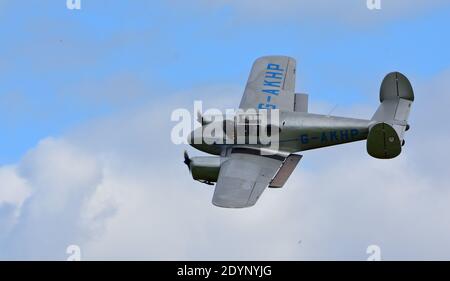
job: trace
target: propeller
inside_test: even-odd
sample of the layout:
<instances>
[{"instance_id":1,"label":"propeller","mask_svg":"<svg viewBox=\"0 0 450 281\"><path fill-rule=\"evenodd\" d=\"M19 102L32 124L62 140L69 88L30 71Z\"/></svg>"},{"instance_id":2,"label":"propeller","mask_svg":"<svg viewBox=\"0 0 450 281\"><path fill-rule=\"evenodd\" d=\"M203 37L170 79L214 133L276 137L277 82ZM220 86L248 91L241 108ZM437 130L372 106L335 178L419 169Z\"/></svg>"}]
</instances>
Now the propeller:
<instances>
[{"instance_id":1,"label":"propeller","mask_svg":"<svg viewBox=\"0 0 450 281\"><path fill-rule=\"evenodd\" d=\"M190 159L188 154L186 150L184 152L184 162L188 167L190 171L190 167L191 159Z\"/></svg>"}]
</instances>

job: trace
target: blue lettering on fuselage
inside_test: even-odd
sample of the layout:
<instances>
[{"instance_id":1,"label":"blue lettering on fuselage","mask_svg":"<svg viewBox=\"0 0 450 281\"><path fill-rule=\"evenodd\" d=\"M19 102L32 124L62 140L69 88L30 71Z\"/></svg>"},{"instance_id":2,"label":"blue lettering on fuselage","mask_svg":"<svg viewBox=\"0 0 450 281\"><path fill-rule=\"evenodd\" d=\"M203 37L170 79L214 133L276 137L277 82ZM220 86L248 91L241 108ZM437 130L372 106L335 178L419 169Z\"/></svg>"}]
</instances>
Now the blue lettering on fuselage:
<instances>
[{"instance_id":1,"label":"blue lettering on fuselage","mask_svg":"<svg viewBox=\"0 0 450 281\"><path fill-rule=\"evenodd\" d=\"M271 102L273 96L279 96L282 87L282 83L285 74L285 70L278 64L268 63L266 69L266 73L265 71L264 77L263 86L260 94L264 95L265 102L258 104L258 109L276 109L277 105Z\"/></svg>"},{"instance_id":2,"label":"blue lettering on fuselage","mask_svg":"<svg viewBox=\"0 0 450 281\"><path fill-rule=\"evenodd\" d=\"M300 140L301 144L308 144L315 141L320 140L320 143L334 143L341 142L350 141L358 137L359 133L359 129L349 129L345 130L336 130L323 132L319 134L304 134L300 135Z\"/></svg>"},{"instance_id":3,"label":"blue lettering on fuselage","mask_svg":"<svg viewBox=\"0 0 450 281\"><path fill-rule=\"evenodd\" d=\"M340 139L343 140L348 140L349 138L348 130L341 130L340 133Z\"/></svg>"}]
</instances>

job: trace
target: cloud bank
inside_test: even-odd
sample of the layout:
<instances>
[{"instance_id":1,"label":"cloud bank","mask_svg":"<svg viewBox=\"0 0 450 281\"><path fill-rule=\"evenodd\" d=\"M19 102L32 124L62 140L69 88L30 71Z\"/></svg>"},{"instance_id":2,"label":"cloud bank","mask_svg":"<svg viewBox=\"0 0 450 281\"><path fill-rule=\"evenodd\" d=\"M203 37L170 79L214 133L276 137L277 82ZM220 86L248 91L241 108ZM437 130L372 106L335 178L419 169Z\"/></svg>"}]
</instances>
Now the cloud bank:
<instances>
[{"instance_id":1,"label":"cloud bank","mask_svg":"<svg viewBox=\"0 0 450 281\"><path fill-rule=\"evenodd\" d=\"M363 260L367 258L366 249L371 244L380 245L382 259L450 259L449 190L450 175L446 164L450 151L445 145L450 139L449 131L435 120L445 120L445 113L450 103L448 96L450 72L445 72L431 80L423 81L412 79L417 97L412 113L411 128L406 137L407 144L401 156L391 161L382 161L370 158L366 153L364 142L307 152L286 186L281 190L266 190L255 207L241 210L215 208L211 203L213 188L193 181L182 161L182 152L185 147L173 145L170 141L170 130L174 124L169 121L171 111L178 106L189 104L184 93L155 107L151 104L117 115L92 121L68 132L64 136L44 138L16 164L0 168L0 259L66 259L66 246L76 244L80 246L82 259L288 259L352 259ZM205 96L197 89L195 93L200 97Z\"/></svg>"}]
</instances>

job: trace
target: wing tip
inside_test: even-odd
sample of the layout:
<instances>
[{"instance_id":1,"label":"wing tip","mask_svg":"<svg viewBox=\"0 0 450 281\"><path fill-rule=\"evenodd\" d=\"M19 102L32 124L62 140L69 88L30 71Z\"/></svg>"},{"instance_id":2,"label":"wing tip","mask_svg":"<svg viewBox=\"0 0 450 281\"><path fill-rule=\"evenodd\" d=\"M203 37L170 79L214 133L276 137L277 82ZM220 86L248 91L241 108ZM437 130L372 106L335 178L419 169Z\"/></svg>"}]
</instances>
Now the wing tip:
<instances>
[{"instance_id":1,"label":"wing tip","mask_svg":"<svg viewBox=\"0 0 450 281\"><path fill-rule=\"evenodd\" d=\"M296 59L290 56L282 55L267 55L259 57L254 61L256 62L261 60L272 59L288 59L290 61L296 62Z\"/></svg>"},{"instance_id":2,"label":"wing tip","mask_svg":"<svg viewBox=\"0 0 450 281\"><path fill-rule=\"evenodd\" d=\"M213 198L212 203L213 205L217 207L225 208L230 209L241 209L250 207L254 206L256 202L255 203L251 203L241 204L234 202L215 200Z\"/></svg>"}]
</instances>

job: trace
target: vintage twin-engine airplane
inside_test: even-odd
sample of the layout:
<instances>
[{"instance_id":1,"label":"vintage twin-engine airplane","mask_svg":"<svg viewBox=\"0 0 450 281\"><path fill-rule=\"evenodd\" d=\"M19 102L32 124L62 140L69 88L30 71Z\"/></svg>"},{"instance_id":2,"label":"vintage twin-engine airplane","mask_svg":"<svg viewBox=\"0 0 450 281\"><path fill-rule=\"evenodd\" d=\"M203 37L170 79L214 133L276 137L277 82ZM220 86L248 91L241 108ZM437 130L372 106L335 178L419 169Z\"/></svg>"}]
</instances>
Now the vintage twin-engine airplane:
<instances>
[{"instance_id":1,"label":"vintage twin-engine airplane","mask_svg":"<svg viewBox=\"0 0 450 281\"><path fill-rule=\"evenodd\" d=\"M206 142L200 133L201 139L196 139L194 130L189 137L189 143L197 149L217 156L196 157L190 158L185 151L185 161L194 179L207 184L217 182L212 201L215 206L230 208L242 208L254 205L266 187L281 188L295 168L302 156L295 154L297 152L367 139L367 151L373 158L390 159L399 155L404 144L404 134L409 128L407 121L414 98L412 86L405 76L397 72L390 73L383 80L380 91L380 106L371 119L367 120L312 114L308 113L308 96L304 94L295 94L295 84L296 62L293 58L282 56L267 56L256 60L251 71L239 109L279 109L278 140L278 149L269 154L265 150L269 146L260 144L225 144ZM199 118L202 125L208 123ZM203 130L203 127L196 130ZM244 131L248 134L249 130Z\"/></svg>"}]
</instances>

